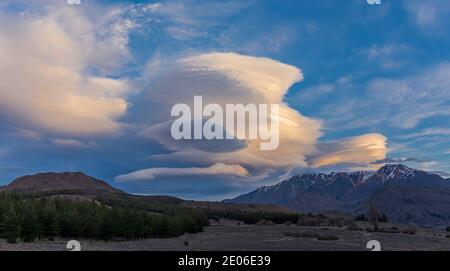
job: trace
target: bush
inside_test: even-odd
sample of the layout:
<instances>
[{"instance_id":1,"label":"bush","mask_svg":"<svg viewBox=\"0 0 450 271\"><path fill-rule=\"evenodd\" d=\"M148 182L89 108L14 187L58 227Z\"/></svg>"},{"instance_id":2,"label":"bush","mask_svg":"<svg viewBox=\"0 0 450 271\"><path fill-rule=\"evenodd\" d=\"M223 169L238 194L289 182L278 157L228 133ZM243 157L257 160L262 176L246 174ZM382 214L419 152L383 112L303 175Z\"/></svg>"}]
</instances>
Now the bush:
<instances>
[{"instance_id":1,"label":"bush","mask_svg":"<svg viewBox=\"0 0 450 271\"><path fill-rule=\"evenodd\" d=\"M274 223L272 221L263 219L263 220L258 221L255 225L266 226L274 225Z\"/></svg>"},{"instance_id":2,"label":"bush","mask_svg":"<svg viewBox=\"0 0 450 271\"><path fill-rule=\"evenodd\" d=\"M308 239L311 238L317 238L318 236L318 234L311 232L303 232L299 233L285 232L284 235L289 237L302 238Z\"/></svg>"},{"instance_id":3,"label":"bush","mask_svg":"<svg viewBox=\"0 0 450 271\"><path fill-rule=\"evenodd\" d=\"M401 230L399 228L395 227L390 227L392 228L380 228L376 229L372 228L365 228L366 232L372 232L389 233L396 234L401 233Z\"/></svg>"},{"instance_id":4,"label":"bush","mask_svg":"<svg viewBox=\"0 0 450 271\"><path fill-rule=\"evenodd\" d=\"M284 236L298 238L317 238L318 236L317 234L310 232L292 233L294 232L286 232L285 231Z\"/></svg>"},{"instance_id":5,"label":"bush","mask_svg":"<svg viewBox=\"0 0 450 271\"><path fill-rule=\"evenodd\" d=\"M349 231L363 231L364 229L360 227L355 223L353 223L351 224L347 227Z\"/></svg>"},{"instance_id":6,"label":"bush","mask_svg":"<svg viewBox=\"0 0 450 271\"><path fill-rule=\"evenodd\" d=\"M317 238L318 235L316 233L308 232L302 232L304 233L300 233L299 236L301 238Z\"/></svg>"},{"instance_id":7,"label":"bush","mask_svg":"<svg viewBox=\"0 0 450 271\"><path fill-rule=\"evenodd\" d=\"M302 215L298 218L297 225L302 226L308 226L313 227L326 225L326 217L322 216L323 215L317 216L311 214L307 214L309 215Z\"/></svg>"},{"instance_id":8,"label":"bush","mask_svg":"<svg viewBox=\"0 0 450 271\"><path fill-rule=\"evenodd\" d=\"M319 235L317 238L318 240L323 241L334 241L339 240L339 237L331 235Z\"/></svg>"},{"instance_id":9,"label":"bush","mask_svg":"<svg viewBox=\"0 0 450 271\"><path fill-rule=\"evenodd\" d=\"M410 227L405 228L403 231L404 234L415 235L417 232L417 228L413 226L408 226Z\"/></svg>"},{"instance_id":10,"label":"bush","mask_svg":"<svg viewBox=\"0 0 450 271\"><path fill-rule=\"evenodd\" d=\"M382 223L388 223L388 217L384 214L382 214L379 218L379 222Z\"/></svg>"},{"instance_id":11,"label":"bush","mask_svg":"<svg viewBox=\"0 0 450 271\"><path fill-rule=\"evenodd\" d=\"M208 218L219 218L230 219L240 221L250 225L254 225L263 220L271 221L275 224L283 224L287 222L296 223L299 219L300 215L295 213L270 212L257 212L234 210L225 210L203 209Z\"/></svg>"},{"instance_id":12,"label":"bush","mask_svg":"<svg viewBox=\"0 0 450 271\"><path fill-rule=\"evenodd\" d=\"M382 228L377 231L380 232L385 233L389 233L396 234L401 233L401 230L400 229L396 227L391 227L393 228Z\"/></svg>"},{"instance_id":13,"label":"bush","mask_svg":"<svg viewBox=\"0 0 450 271\"><path fill-rule=\"evenodd\" d=\"M448 232L450 232L450 226L448 227L446 227L445 231Z\"/></svg>"}]
</instances>

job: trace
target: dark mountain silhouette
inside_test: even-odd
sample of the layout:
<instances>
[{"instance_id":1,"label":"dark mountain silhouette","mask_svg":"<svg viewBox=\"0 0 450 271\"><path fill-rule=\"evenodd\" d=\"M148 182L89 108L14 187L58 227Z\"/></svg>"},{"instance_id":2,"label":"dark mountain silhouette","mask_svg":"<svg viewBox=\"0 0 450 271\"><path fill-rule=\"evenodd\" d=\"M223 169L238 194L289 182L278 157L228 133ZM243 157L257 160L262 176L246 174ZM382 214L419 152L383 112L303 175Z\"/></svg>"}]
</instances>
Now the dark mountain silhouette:
<instances>
[{"instance_id":1,"label":"dark mountain silhouette","mask_svg":"<svg viewBox=\"0 0 450 271\"><path fill-rule=\"evenodd\" d=\"M252 192L224 202L240 204L274 204L286 207L296 211L316 213L335 211L348 212L354 214L366 214L368 204L373 203L379 209L380 213L385 213L392 221L402 223L415 223L428 226L446 225L450 220L450 182L438 175L419 170L412 169L403 165L387 165L375 172L362 172L319 174L306 174L294 177L273 186L263 187Z\"/></svg>"}]
</instances>

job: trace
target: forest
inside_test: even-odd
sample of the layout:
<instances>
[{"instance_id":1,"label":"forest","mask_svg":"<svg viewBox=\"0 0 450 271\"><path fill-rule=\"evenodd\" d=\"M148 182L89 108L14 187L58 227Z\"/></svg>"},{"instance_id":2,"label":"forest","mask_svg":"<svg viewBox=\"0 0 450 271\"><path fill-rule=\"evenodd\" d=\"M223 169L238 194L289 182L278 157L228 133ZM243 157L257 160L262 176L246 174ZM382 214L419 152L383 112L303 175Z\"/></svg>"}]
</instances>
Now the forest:
<instances>
[{"instance_id":1,"label":"forest","mask_svg":"<svg viewBox=\"0 0 450 271\"><path fill-rule=\"evenodd\" d=\"M219 220L223 218L238 220L248 224L255 224L262 221L269 221L276 224L289 223L297 223L301 215L294 213L284 213L240 210L232 208L226 209L227 204L220 205L223 209L189 208L179 205L182 201L169 198L140 197L131 195L111 196L98 195L91 199L75 199L64 196L41 194L28 195L0 192L0 239L6 239L8 243L25 242L33 242L37 240L53 240L57 238L114 241L120 241L153 238L167 238L180 236L186 233L195 233L202 232L204 228L209 225L209 219Z\"/></svg>"},{"instance_id":2,"label":"forest","mask_svg":"<svg viewBox=\"0 0 450 271\"><path fill-rule=\"evenodd\" d=\"M125 240L149 238L165 238L179 236L187 232L192 233L200 232L209 224L206 216L203 212L192 209L177 209L171 208L159 213L149 212L145 210L116 206L112 207L95 200L88 201L84 200L73 200L55 197L28 198L15 194L0 193L0 238L6 239L8 243L15 243L19 240L26 242L33 242L37 239L44 239L53 240L57 237L66 238L78 238L90 240L102 240L106 241L117 240Z\"/></svg>"}]
</instances>

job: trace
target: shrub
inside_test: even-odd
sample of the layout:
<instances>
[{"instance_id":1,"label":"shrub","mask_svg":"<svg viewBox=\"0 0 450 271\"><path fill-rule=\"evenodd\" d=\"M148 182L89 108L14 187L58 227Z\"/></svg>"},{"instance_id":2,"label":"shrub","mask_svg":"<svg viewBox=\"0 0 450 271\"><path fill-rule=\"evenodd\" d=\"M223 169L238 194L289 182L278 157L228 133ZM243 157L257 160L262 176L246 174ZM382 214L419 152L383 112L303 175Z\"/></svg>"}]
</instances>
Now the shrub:
<instances>
[{"instance_id":1,"label":"shrub","mask_svg":"<svg viewBox=\"0 0 450 271\"><path fill-rule=\"evenodd\" d=\"M300 238L317 238L318 235L316 233L308 232L304 232L299 234Z\"/></svg>"},{"instance_id":2,"label":"shrub","mask_svg":"<svg viewBox=\"0 0 450 271\"><path fill-rule=\"evenodd\" d=\"M272 221L263 219L259 221L254 225L265 226L275 225L274 224Z\"/></svg>"},{"instance_id":3,"label":"shrub","mask_svg":"<svg viewBox=\"0 0 450 271\"><path fill-rule=\"evenodd\" d=\"M413 226L410 226L406 228L403 231L404 235L405 234L415 235L417 232L417 228Z\"/></svg>"},{"instance_id":4,"label":"shrub","mask_svg":"<svg viewBox=\"0 0 450 271\"><path fill-rule=\"evenodd\" d=\"M379 217L379 222L384 223L388 223L388 217L384 214Z\"/></svg>"},{"instance_id":5,"label":"shrub","mask_svg":"<svg viewBox=\"0 0 450 271\"><path fill-rule=\"evenodd\" d=\"M312 227L321 226L325 224L325 219L321 217L317 216L318 217L310 216L302 216L298 219L297 224L300 226L310 226Z\"/></svg>"},{"instance_id":6,"label":"shrub","mask_svg":"<svg viewBox=\"0 0 450 271\"><path fill-rule=\"evenodd\" d=\"M294 232L283 232L284 236L288 237L301 238L317 238L318 236L317 234L310 232L292 233Z\"/></svg>"},{"instance_id":7,"label":"shrub","mask_svg":"<svg viewBox=\"0 0 450 271\"><path fill-rule=\"evenodd\" d=\"M392 228L382 228L377 231L380 232L385 233L389 233L396 234L401 233L401 230L399 228L395 227L390 227Z\"/></svg>"},{"instance_id":8,"label":"shrub","mask_svg":"<svg viewBox=\"0 0 450 271\"><path fill-rule=\"evenodd\" d=\"M450 232L450 226L445 229L447 231L445 232Z\"/></svg>"},{"instance_id":9,"label":"shrub","mask_svg":"<svg viewBox=\"0 0 450 271\"><path fill-rule=\"evenodd\" d=\"M318 240L323 241L334 241L339 240L339 237L331 235L319 235L317 238Z\"/></svg>"},{"instance_id":10,"label":"shrub","mask_svg":"<svg viewBox=\"0 0 450 271\"><path fill-rule=\"evenodd\" d=\"M356 223L353 223L351 224L347 227L349 231L363 231L363 228L359 227Z\"/></svg>"}]
</instances>

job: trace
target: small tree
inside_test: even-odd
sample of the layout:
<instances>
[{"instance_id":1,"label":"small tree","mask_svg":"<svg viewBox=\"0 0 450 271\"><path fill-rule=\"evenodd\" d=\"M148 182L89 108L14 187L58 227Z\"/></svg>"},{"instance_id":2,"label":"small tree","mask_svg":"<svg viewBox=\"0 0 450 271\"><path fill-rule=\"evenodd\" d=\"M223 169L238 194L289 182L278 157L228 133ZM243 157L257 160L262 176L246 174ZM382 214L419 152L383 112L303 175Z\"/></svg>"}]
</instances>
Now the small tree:
<instances>
[{"instance_id":1,"label":"small tree","mask_svg":"<svg viewBox=\"0 0 450 271\"><path fill-rule=\"evenodd\" d=\"M378 225L379 219L378 211L376 207L375 207L373 203L370 203L369 206L369 210L368 217L369 221L373 226L374 230L378 230L379 229Z\"/></svg>"},{"instance_id":2,"label":"small tree","mask_svg":"<svg viewBox=\"0 0 450 271\"><path fill-rule=\"evenodd\" d=\"M13 244L17 243L16 242L19 237L20 229L19 224L19 220L16 214L11 210L5 215L4 220L4 235L8 243Z\"/></svg>"},{"instance_id":3,"label":"small tree","mask_svg":"<svg viewBox=\"0 0 450 271\"><path fill-rule=\"evenodd\" d=\"M384 214L383 213L379 219L380 222L383 223L388 223L388 217Z\"/></svg>"},{"instance_id":4,"label":"small tree","mask_svg":"<svg viewBox=\"0 0 450 271\"><path fill-rule=\"evenodd\" d=\"M2 214L0 214L0 238L4 237L4 215Z\"/></svg>"},{"instance_id":5,"label":"small tree","mask_svg":"<svg viewBox=\"0 0 450 271\"><path fill-rule=\"evenodd\" d=\"M60 229L58 221L56 212L52 209L47 209L43 211L41 218L41 222L43 230L42 231L43 236L47 238L51 241L53 241L55 237L59 234Z\"/></svg>"},{"instance_id":6,"label":"small tree","mask_svg":"<svg viewBox=\"0 0 450 271\"><path fill-rule=\"evenodd\" d=\"M24 242L34 242L37 236L37 220L32 208L30 206L26 206L26 208L24 209L21 221L21 235Z\"/></svg>"}]
</instances>

